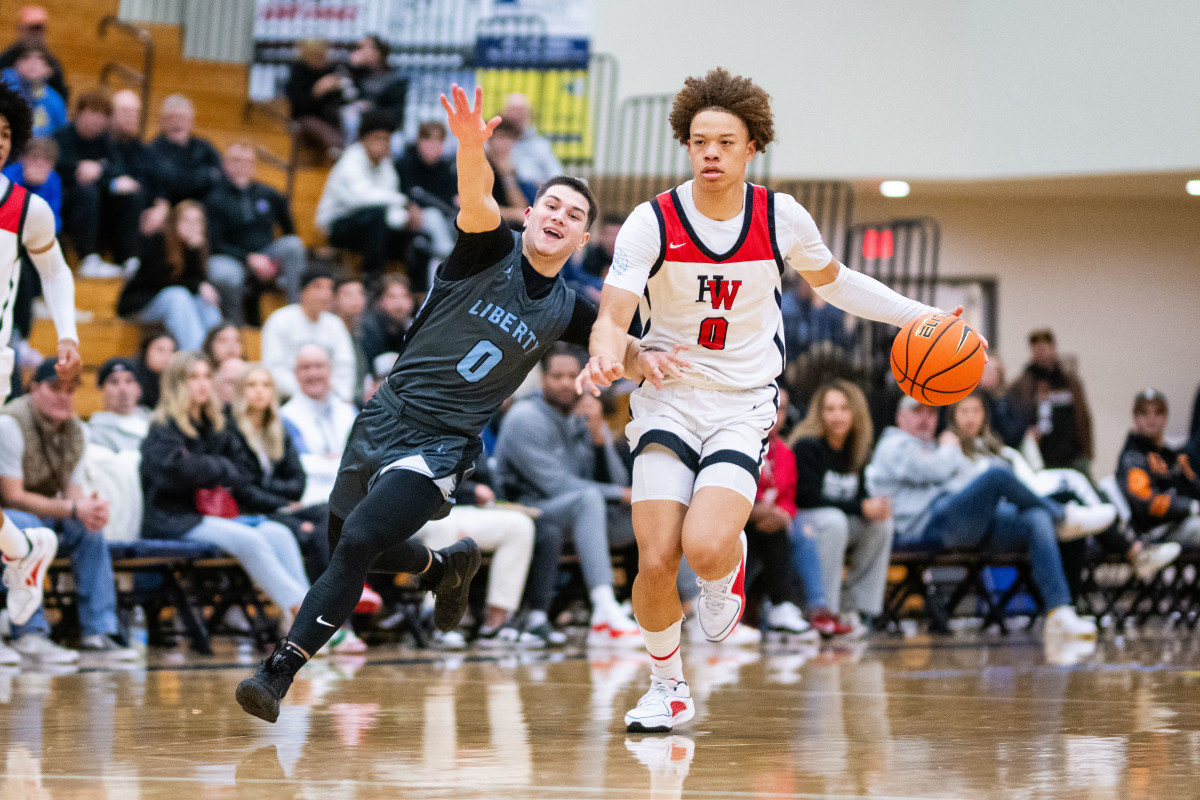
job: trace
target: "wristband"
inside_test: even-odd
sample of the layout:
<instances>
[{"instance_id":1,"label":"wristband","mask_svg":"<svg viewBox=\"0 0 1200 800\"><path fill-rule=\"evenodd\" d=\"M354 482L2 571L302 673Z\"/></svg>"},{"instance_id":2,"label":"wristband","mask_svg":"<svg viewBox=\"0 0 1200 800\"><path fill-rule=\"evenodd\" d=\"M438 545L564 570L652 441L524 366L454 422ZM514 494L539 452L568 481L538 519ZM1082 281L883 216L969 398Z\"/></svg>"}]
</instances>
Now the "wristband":
<instances>
[{"instance_id":1,"label":"wristband","mask_svg":"<svg viewBox=\"0 0 1200 800\"><path fill-rule=\"evenodd\" d=\"M813 288L815 292L827 302L847 312L863 318L902 327L911 320L940 310L903 296L871 277L842 266L834 282Z\"/></svg>"}]
</instances>

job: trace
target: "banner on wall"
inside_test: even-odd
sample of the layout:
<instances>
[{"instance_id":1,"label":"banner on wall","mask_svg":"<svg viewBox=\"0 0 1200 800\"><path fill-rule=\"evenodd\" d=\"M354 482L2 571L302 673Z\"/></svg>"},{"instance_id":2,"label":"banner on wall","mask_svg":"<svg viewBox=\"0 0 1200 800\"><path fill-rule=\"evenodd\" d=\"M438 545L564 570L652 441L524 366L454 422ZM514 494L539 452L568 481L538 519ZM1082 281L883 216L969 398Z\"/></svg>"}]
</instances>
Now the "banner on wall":
<instances>
[{"instance_id":1,"label":"banner on wall","mask_svg":"<svg viewBox=\"0 0 1200 800\"><path fill-rule=\"evenodd\" d=\"M404 129L405 138L412 139L420 121L443 118L438 96L456 82L471 91L477 84L485 87L485 114L498 113L507 94L520 91L531 98L539 131L550 139L560 159L569 164L590 160L593 149L588 92L588 66L593 18L593 0L257 0L249 94L252 99L263 101L280 96L299 42L310 37L328 42L334 63L345 63L358 40L369 34L378 35L391 46L390 66L409 80Z\"/></svg>"}]
</instances>

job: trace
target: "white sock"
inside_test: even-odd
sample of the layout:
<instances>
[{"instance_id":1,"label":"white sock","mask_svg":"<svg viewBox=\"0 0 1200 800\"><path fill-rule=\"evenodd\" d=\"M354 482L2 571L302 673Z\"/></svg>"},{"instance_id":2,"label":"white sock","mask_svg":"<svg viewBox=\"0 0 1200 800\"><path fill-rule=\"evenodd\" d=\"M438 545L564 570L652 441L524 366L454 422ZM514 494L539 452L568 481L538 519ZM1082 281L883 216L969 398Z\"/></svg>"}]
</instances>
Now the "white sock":
<instances>
[{"instance_id":1,"label":"white sock","mask_svg":"<svg viewBox=\"0 0 1200 800\"><path fill-rule=\"evenodd\" d=\"M611 585L604 585L593 588L589 593L592 604L592 623L610 620L611 612L619 608Z\"/></svg>"},{"instance_id":2,"label":"white sock","mask_svg":"<svg viewBox=\"0 0 1200 800\"><path fill-rule=\"evenodd\" d=\"M682 619L662 631L654 632L641 628L646 647L652 659L652 675L661 679L671 679L677 681L683 681L682 659L680 653L681 629Z\"/></svg>"},{"instance_id":3,"label":"white sock","mask_svg":"<svg viewBox=\"0 0 1200 800\"><path fill-rule=\"evenodd\" d=\"M0 514L4 524L0 527L0 551L11 560L19 560L29 555L31 548L28 538L7 517Z\"/></svg>"},{"instance_id":4,"label":"white sock","mask_svg":"<svg viewBox=\"0 0 1200 800\"><path fill-rule=\"evenodd\" d=\"M529 611L526 624L527 628L532 628L545 623L548 624L548 617L544 611L537 610Z\"/></svg>"}]
</instances>

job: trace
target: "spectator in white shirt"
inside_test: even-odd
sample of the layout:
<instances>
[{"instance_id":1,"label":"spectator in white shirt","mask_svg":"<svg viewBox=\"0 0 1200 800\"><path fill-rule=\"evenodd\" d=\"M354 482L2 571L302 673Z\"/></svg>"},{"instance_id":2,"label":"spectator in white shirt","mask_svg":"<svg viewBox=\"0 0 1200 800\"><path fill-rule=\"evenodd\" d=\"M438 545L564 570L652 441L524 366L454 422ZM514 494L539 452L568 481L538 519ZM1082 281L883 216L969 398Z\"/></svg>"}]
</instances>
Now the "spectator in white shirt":
<instances>
[{"instance_id":1,"label":"spectator in white shirt","mask_svg":"<svg viewBox=\"0 0 1200 800\"><path fill-rule=\"evenodd\" d=\"M563 174L562 165L552 151L551 143L544 135L540 134L532 123L533 109L529 100L524 94L514 93L506 97L506 104L501 114L504 119L515 123L520 132L512 153L512 157L519 179L539 186L550 178Z\"/></svg>"},{"instance_id":2,"label":"spectator in white shirt","mask_svg":"<svg viewBox=\"0 0 1200 800\"><path fill-rule=\"evenodd\" d=\"M88 443L105 447L115 452L128 451L140 452L141 444L149 429L149 410L139 405L143 393L135 372L137 366L131 358L114 357L104 361L97 374L97 383L103 398L103 410L93 413L86 425Z\"/></svg>"},{"instance_id":3,"label":"spectator in white shirt","mask_svg":"<svg viewBox=\"0 0 1200 800\"><path fill-rule=\"evenodd\" d=\"M317 344L329 349L332 366L332 389L342 400L351 401L355 393L355 355L350 335L341 319L331 312L334 282L331 275L321 270L310 269L302 276L299 302L279 309L268 318L262 329L262 360L269 369L281 395L294 396L300 390L294 373L300 349L307 344Z\"/></svg>"},{"instance_id":4,"label":"spectator in white shirt","mask_svg":"<svg viewBox=\"0 0 1200 800\"><path fill-rule=\"evenodd\" d=\"M280 410L285 427L292 439L309 479L302 502L315 501L323 494L326 501L333 484L344 448L357 412L353 406L337 397L331 388L332 368L329 352L322 345L310 344L302 347L297 355L294 378L299 390Z\"/></svg>"}]
</instances>

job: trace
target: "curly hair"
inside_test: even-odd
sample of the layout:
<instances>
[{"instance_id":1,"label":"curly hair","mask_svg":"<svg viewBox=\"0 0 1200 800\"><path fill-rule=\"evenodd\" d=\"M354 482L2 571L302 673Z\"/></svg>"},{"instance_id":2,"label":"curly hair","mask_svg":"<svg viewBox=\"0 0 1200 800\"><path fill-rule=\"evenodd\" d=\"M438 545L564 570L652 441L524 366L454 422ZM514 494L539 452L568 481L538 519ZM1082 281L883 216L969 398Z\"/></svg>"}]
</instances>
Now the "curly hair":
<instances>
[{"instance_id":1,"label":"curly hair","mask_svg":"<svg viewBox=\"0 0 1200 800\"><path fill-rule=\"evenodd\" d=\"M7 120L11 134L11 140L10 159L14 159L22 152L32 135L33 117L31 108L20 94L6 84L0 83L0 115Z\"/></svg>"},{"instance_id":2,"label":"curly hair","mask_svg":"<svg viewBox=\"0 0 1200 800\"><path fill-rule=\"evenodd\" d=\"M702 78L690 77L685 80L684 87L675 97L669 119L675 139L686 145L690 137L690 126L695 115L705 110L714 109L725 111L739 117L747 126L750 139L756 142L758 152L764 151L774 137L773 117L768 93L748 78L733 75L723 68L717 67Z\"/></svg>"}]
</instances>

